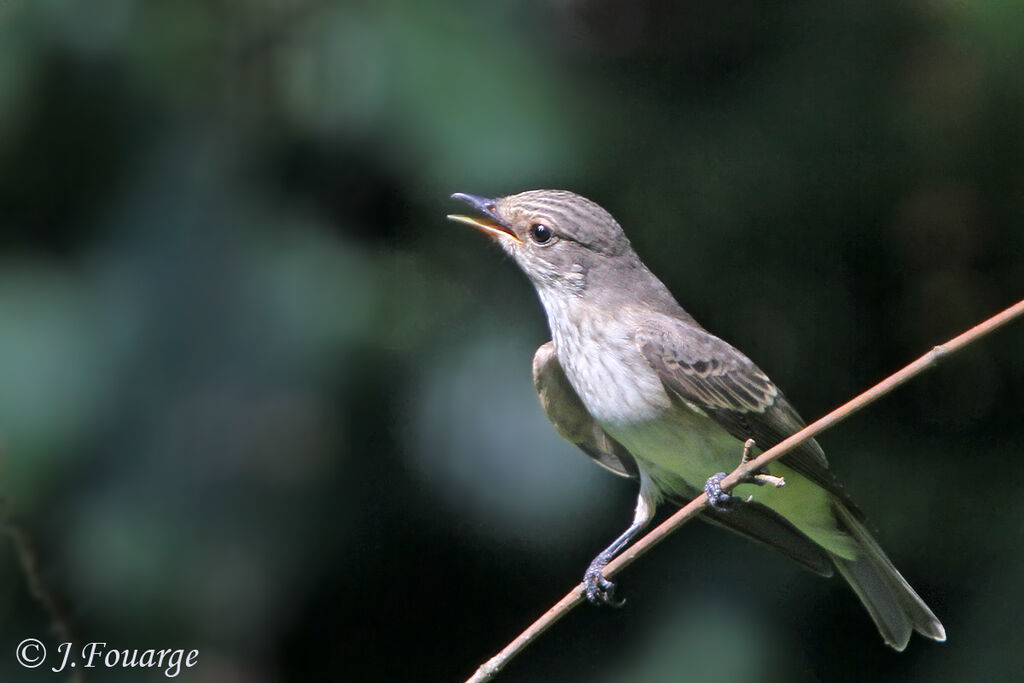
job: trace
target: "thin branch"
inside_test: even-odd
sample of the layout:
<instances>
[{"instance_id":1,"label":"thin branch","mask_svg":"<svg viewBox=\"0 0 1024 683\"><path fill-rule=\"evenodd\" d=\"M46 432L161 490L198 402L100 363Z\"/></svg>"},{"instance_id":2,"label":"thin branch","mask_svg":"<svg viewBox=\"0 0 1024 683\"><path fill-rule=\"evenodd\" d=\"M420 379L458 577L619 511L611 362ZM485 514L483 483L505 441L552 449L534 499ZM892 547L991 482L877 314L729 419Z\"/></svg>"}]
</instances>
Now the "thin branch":
<instances>
[{"instance_id":1,"label":"thin branch","mask_svg":"<svg viewBox=\"0 0 1024 683\"><path fill-rule=\"evenodd\" d=\"M14 519L11 502L4 496L0 495L0 530L9 537L27 584L29 592L49 618L52 631L60 643L68 643L77 648L79 643L70 626L70 619L62 605L48 587L41 573L37 554L28 534ZM84 677L80 670L71 672L71 683L81 683Z\"/></svg>"},{"instance_id":2,"label":"thin branch","mask_svg":"<svg viewBox=\"0 0 1024 683\"><path fill-rule=\"evenodd\" d=\"M804 441L815 436L880 398L941 360L1024 313L1023 300L945 343L935 347L924 355L863 393L764 452L755 459L743 462L720 483L724 492L730 490L750 475L765 467ZM541 634L583 600L583 585L579 584L496 655L482 665L465 683L483 683L490 680L514 657ZM610 578L641 556L679 527L700 513L708 503L707 495L702 493L622 553L605 568L604 575Z\"/></svg>"}]
</instances>

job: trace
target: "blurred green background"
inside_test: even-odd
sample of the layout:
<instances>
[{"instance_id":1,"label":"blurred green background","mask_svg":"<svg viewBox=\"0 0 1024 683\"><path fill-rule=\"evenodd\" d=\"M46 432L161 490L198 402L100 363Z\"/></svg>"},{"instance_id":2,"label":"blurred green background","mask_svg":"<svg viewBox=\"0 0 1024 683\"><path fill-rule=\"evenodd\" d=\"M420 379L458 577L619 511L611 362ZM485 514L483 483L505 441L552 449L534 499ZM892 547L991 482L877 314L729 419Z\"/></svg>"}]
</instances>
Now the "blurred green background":
<instances>
[{"instance_id":1,"label":"blurred green background","mask_svg":"<svg viewBox=\"0 0 1024 683\"><path fill-rule=\"evenodd\" d=\"M40 575L65 607L75 636L121 648L198 647L200 663L180 681L461 681L580 579L586 565L631 519L635 485L606 474L559 439L540 412L528 375L532 351L549 337L541 308L525 278L482 236L444 220L453 190L498 196L536 187L569 188L595 199L619 217L638 251L696 318L757 360L811 420L947 338L1019 299L1024 291L1023 4L996 0L671 2L591 0L419 2L8 0L0 6L0 489L37 549ZM700 524L688 526L621 576L624 610L579 609L510 665L499 681L1011 681L1024 667L1019 607L1024 601L1024 476L1024 323L996 333L823 437L833 467L876 526L881 544L948 627L944 646L915 638L902 656L885 648L860 604L840 580L820 580L762 548ZM14 646L31 635L56 648L50 617L30 592L11 542L0 546L0 681L45 681L63 677L15 664ZM159 672L94 670L85 680L164 680Z\"/></svg>"}]
</instances>

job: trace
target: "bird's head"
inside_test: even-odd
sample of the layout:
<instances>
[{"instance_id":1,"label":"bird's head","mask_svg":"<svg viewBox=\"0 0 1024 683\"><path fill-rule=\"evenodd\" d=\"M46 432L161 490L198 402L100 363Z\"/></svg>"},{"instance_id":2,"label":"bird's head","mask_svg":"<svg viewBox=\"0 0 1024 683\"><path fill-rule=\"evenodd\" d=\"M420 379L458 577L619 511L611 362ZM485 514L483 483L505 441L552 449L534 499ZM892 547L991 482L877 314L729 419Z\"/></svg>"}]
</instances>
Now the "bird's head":
<instances>
[{"instance_id":1,"label":"bird's head","mask_svg":"<svg viewBox=\"0 0 1024 683\"><path fill-rule=\"evenodd\" d=\"M487 234L512 256L538 289L552 288L579 293L587 286L588 275L619 263L636 259L630 244L616 220L598 204L571 192L558 190L532 190L501 198L491 199L457 192L452 197L472 205L483 216L448 215L449 219L469 225Z\"/></svg>"}]
</instances>

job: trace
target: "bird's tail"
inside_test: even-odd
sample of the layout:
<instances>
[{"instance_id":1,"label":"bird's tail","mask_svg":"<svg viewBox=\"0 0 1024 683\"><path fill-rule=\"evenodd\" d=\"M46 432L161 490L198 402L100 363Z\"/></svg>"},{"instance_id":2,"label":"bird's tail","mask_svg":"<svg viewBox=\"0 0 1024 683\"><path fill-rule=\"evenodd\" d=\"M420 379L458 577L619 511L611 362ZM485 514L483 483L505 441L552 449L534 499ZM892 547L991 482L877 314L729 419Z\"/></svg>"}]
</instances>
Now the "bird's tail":
<instances>
[{"instance_id":1,"label":"bird's tail","mask_svg":"<svg viewBox=\"0 0 1024 683\"><path fill-rule=\"evenodd\" d=\"M859 545L857 558L851 560L833 554L832 558L837 568L856 593L876 624L887 645L899 651L904 650L913 631L938 641L944 641L946 637L944 628L938 619L898 571L861 521L840 502L836 501L834 505L837 518Z\"/></svg>"}]
</instances>

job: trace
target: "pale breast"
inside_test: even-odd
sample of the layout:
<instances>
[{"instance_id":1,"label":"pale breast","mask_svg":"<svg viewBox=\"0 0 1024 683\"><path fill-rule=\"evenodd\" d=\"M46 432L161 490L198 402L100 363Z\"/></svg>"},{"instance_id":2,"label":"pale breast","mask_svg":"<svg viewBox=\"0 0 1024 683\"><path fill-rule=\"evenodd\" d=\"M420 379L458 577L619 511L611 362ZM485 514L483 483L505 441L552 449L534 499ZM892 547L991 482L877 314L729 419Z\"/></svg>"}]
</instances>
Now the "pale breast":
<instances>
[{"instance_id":1,"label":"pale breast","mask_svg":"<svg viewBox=\"0 0 1024 683\"><path fill-rule=\"evenodd\" d=\"M567 377L589 411L600 423L608 425L626 424L644 421L654 418L670 407L671 402L657 374L649 365L632 340L632 329L628 324L602 315L579 315L577 311L560 311L554 317L549 307L549 321L557 354Z\"/></svg>"}]
</instances>

